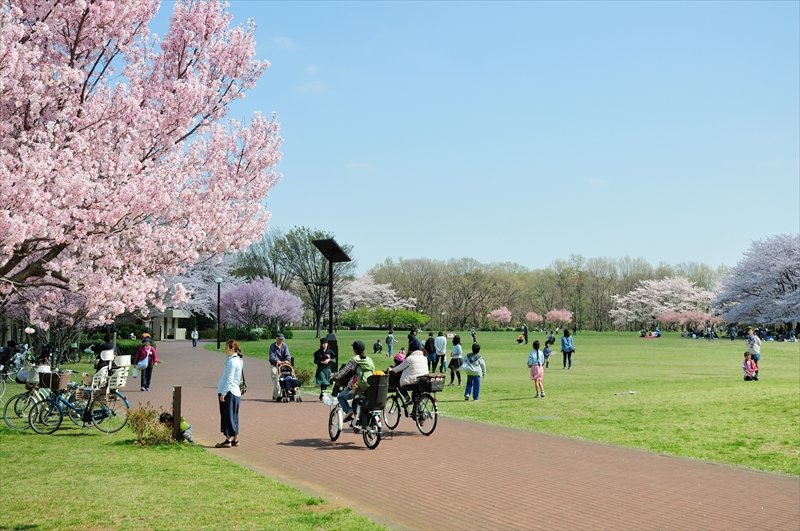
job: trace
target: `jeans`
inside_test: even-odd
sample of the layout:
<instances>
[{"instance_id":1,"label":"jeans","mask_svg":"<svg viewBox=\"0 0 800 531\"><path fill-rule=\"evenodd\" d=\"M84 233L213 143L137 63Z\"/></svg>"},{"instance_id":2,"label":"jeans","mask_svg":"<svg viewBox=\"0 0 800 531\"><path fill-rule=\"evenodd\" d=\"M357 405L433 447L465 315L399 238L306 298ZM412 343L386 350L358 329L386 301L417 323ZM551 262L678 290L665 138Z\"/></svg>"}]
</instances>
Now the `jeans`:
<instances>
[{"instance_id":1,"label":"jeans","mask_svg":"<svg viewBox=\"0 0 800 531\"><path fill-rule=\"evenodd\" d=\"M153 370L153 366L152 361L146 369L140 371L141 373L141 387L149 389Z\"/></svg>"},{"instance_id":2,"label":"jeans","mask_svg":"<svg viewBox=\"0 0 800 531\"><path fill-rule=\"evenodd\" d=\"M471 392L474 400L478 400L479 398L480 386L481 376L467 375L467 380L465 390L465 397L469 397Z\"/></svg>"},{"instance_id":3,"label":"jeans","mask_svg":"<svg viewBox=\"0 0 800 531\"><path fill-rule=\"evenodd\" d=\"M197 344L197 339L192 338L192 347L195 348L196 348Z\"/></svg>"},{"instance_id":4,"label":"jeans","mask_svg":"<svg viewBox=\"0 0 800 531\"><path fill-rule=\"evenodd\" d=\"M563 366L565 369L568 365L571 369L572 361L571 359L572 355L572 351L568 352L562 351L563 357Z\"/></svg>"},{"instance_id":5,"label":"jeans","mask_svg":"<svg viewBox=\"0 0 800 531\"><path fill-rule=\"evenodd\" d=\"M354 394L353 390L348 388L340 391L337 396L339 403L340 407L345 414L351 413L352 409L348 401L354 399Z\"/></svg>"}]
</instances>

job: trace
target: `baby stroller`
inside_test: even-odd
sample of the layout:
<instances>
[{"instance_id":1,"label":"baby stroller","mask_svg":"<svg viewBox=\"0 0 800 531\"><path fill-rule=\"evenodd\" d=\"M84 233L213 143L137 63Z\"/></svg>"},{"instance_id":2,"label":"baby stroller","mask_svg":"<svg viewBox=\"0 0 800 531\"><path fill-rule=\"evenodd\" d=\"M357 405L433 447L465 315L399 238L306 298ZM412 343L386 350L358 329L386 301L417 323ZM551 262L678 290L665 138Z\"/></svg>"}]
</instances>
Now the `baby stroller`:
<instances>
[{"instance_id":1,"label":"baby stroller","mask_svg":"<svg viewBox=\"0 0 800 531\"><path fill-rule=\"evenodd\" d=\"M302 398L299 393L300 383L299 379L296 377L294 369L292 365L288 363L278 365L279 377L279 383L281 392L280 401L285 402L302 402Z\"/></svg>"}]
</instances>

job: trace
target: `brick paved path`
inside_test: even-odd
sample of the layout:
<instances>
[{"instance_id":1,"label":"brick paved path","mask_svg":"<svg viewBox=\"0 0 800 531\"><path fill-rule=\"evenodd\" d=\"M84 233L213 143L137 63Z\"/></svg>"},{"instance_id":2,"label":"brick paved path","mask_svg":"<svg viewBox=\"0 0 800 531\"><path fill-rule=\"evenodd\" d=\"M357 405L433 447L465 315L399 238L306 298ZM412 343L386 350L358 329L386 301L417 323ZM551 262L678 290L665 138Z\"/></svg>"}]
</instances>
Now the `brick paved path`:
<instances>
[{"instance_id":1,"label":"brick paved path","mask_svg":"<svg viewBox=\"0 0 800 531\"><path fill-rule=\"evenodd\" d=\"M356 511L394 529L741 529L800 530L800 479L750 471L600 444L477 424L443 417L431 438L420 435L410 420L403 417L393 437L384 439L376 450L366 449L360 436L345 431L336 443L327 438L328 409L309 393L302 403L272 403L267 361L245 359L248 388L241 408L241 447L209 450L336 504L352 507ZM222 369L222 354L191 348L191 342L159 342L159 357L165 362L155 368L151 393L141 393L132 378L127 386L133 407L141 400L169 405L173 384L183 387L183 407L198 442L209 447L221 440L215 386ZM355 470L361 470L357 488L352 486ZM374 473L375 482L364 477ZM539 500L534 509L530 500Z\"/></svg>"}]
</instances>

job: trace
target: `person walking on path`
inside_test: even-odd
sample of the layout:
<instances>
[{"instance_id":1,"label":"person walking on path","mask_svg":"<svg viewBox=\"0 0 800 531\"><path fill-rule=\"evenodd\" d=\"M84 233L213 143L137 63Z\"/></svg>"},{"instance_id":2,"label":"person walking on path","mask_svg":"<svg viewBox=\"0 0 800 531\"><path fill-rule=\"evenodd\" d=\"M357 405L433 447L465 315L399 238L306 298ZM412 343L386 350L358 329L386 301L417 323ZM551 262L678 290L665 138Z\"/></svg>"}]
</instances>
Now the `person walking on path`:
<instances>
[{"instance_id":1,"label":"person walking on path","mask_svg":"<svg viewBox=\"0 0 800 531\"><path fill-rule=\"evenodd\" d=\"M192 342L192 347L195 348L197 347L197 342L199 338L199 334L196 327L192 330L192 331L190 335Z\"/></svg>"},{"instance_id":2,"label":"person walking on path","mask_svg":"<svg viewBox=\"0 0 800 531\"><path fill-rule=\"evenodd\" d=\"M393 329L390 328L386 339L387 351L387 355L388 357L392 357L393 353L393 347L395 340L395 339L393 335Z\"/></svg>"},{"instance_id":3,"label":"person walking on path","mask_svg":"<svg viewBox=\"0 0 800 531\"><path fill-rule=\"evenodd\" d=\"M240 384L242 380L243 364L238 344L236 340L226 340L225 352L224 369L217 386L217 392L220 415L220 430L225 437L224 441L215 445L216 448L228 448L239 445L239 413L241 397Z\"/></svg>"},{"instance_id":4,"label":"person walking on path","mask_svg":"<svg viewBox=\"0 0 800 531\"><path fill-rule=\"evenodd\" d=\"M758 375L759 366L761 357L760 353L761 345L761 340L752 327L748 327L746 332L747 352L749 352L752 360L756 366L756 375Z\"/></svg>"},{"instance_id":5,"label":"person walking on path","mask_svg":"<svg viewBox=\"0 0 800 531\"><path fill-rule=\"evenodd\" d=\"M147 336L142 341L142 346L135 352L132 362L133 366L137 368L141 374L141 391L150 391L150 387L153 369L158 362L158 357L156 349L152 344L151 337ZM146 367L137 366L146 359Z\"/></svg>"},{"instance_id":6,"label":"person walking on path","mask_svg":"<svg viewBox=\"0 0 800 531\"><path fill-rule=\"evenodd\" d=\"M484 360L480 354L481 347L478 343L473 343L471 353L467 355L461 368L467 373L467 379L464 398L468 400L471 392L474 401L479 401L481 378L485 376L486 372L486 366Z\"/></svg>"},{"instance_id":7,"label":"person walking on path","mask_svg":"<svg viewBox=\"0 0 800 531\"><path fill-rule=\"evenodd\" d=\"M575 351L573 337L572 337L569 329L565 327L561 341L561 349L563 357L563 365L562 369L571 369L572 363L572 355Z\"/></svg>"},{"instance_id":8,"label":"person walking on path","mask_svg":"<svg viewBox=\"0 0 800 531\"><path fill-rule=\"evenodd\" d=\"M544 372L545 357L543 352L539 350L540 346L540 342L536 339L533 343L533 349L529 354L527 363L530 370L530 378L534 381L536 392L536 398L545 397L542 381Z\"/></svg>"},{"instance_id":9,"label":"person walking on path","mask_svg":"<svg viewBox=\"0 0 800 531\"><path fill-rule=\"evenodd\" d=\"M330 384L331 372L332 374L331 366L336 362L335 357L335 353L329 349L329 345L327 337L320 338L320 348L314 354L314 362L317 366L315 377L315 384L320 386L319 400L322 401L324 392Z\"/></svg>"},{"instance_id":10,"label":"person walking on path","mask_svg":"<svg viewBox=\"0 0 800 531\"><path fill-rule=\"evenodd\" d=\"M432 372L436 372L438 367L439 372L444 373L445 371L445 365L447 345L447 339L442 331L439 331L437 336L434 341L434 343L436 354L436 358L433 365Z\"/></svg>"},{"instance_id":11,"label":"person walking on path","mask_svg":"<svg viewBox=\"0 0 800 531\"><path fill-rule=\"evenodd\" d=\"M461 339L459 335L455 335L453 338L453 346L451 352L451 358L447 367L450 369L450 386L454 385L454 381L457 375L459 387L461 384L461 374L459 370L463 360L462 354Z\"/></svg>"},{"instance_id":12,"label":"person walking on path","mask_svg":"<svg viewBox=\"0 0 800 531\"><path fill-rule=\"evenodd\" d=\"M271 366L271 375L273 387L272 394L273 400L278 401L281 395L278 364L285 363L291 363L291 355L287 346L284 342L285 336L280 333L275 337L275 342L270 345L269 350L269 362Z\"/></svg>"}]
</instances>

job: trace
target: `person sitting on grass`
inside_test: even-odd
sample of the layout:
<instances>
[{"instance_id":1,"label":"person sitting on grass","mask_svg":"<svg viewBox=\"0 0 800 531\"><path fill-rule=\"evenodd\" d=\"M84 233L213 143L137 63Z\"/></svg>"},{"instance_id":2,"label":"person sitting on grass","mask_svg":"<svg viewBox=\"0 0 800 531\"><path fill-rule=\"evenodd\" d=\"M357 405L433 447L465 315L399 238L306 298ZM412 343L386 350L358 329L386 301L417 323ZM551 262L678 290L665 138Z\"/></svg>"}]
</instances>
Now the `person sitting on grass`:
<instances>
[{"instance_id":1,"label":"person sitting on grass","mask_svg":"<svg viewBox=\"0 0 800 531\"><path fill-rule=\"evenodd\" d=\"M192 435L192 426L188 423L184 417L181 417L180 429L182 436L183 440L184 440L191 444L195 444ZM166 412L162 412L159 418L159 422L166 425L168 428L172 428L174 419L172 414Z\"/></svg>"},{"instance_id":2,"label":"person sitting on grass","mask_svg":"<svg viewBox=\"0 0 800 531\"><path fill-rule=\"evenodd\" d=\"M758 381L758 369L757 364L752 360L750 352L745 351L744 356L744 361L742 365L742 368L744 372L744 381Z\"/></svg>"}]
</instances>

